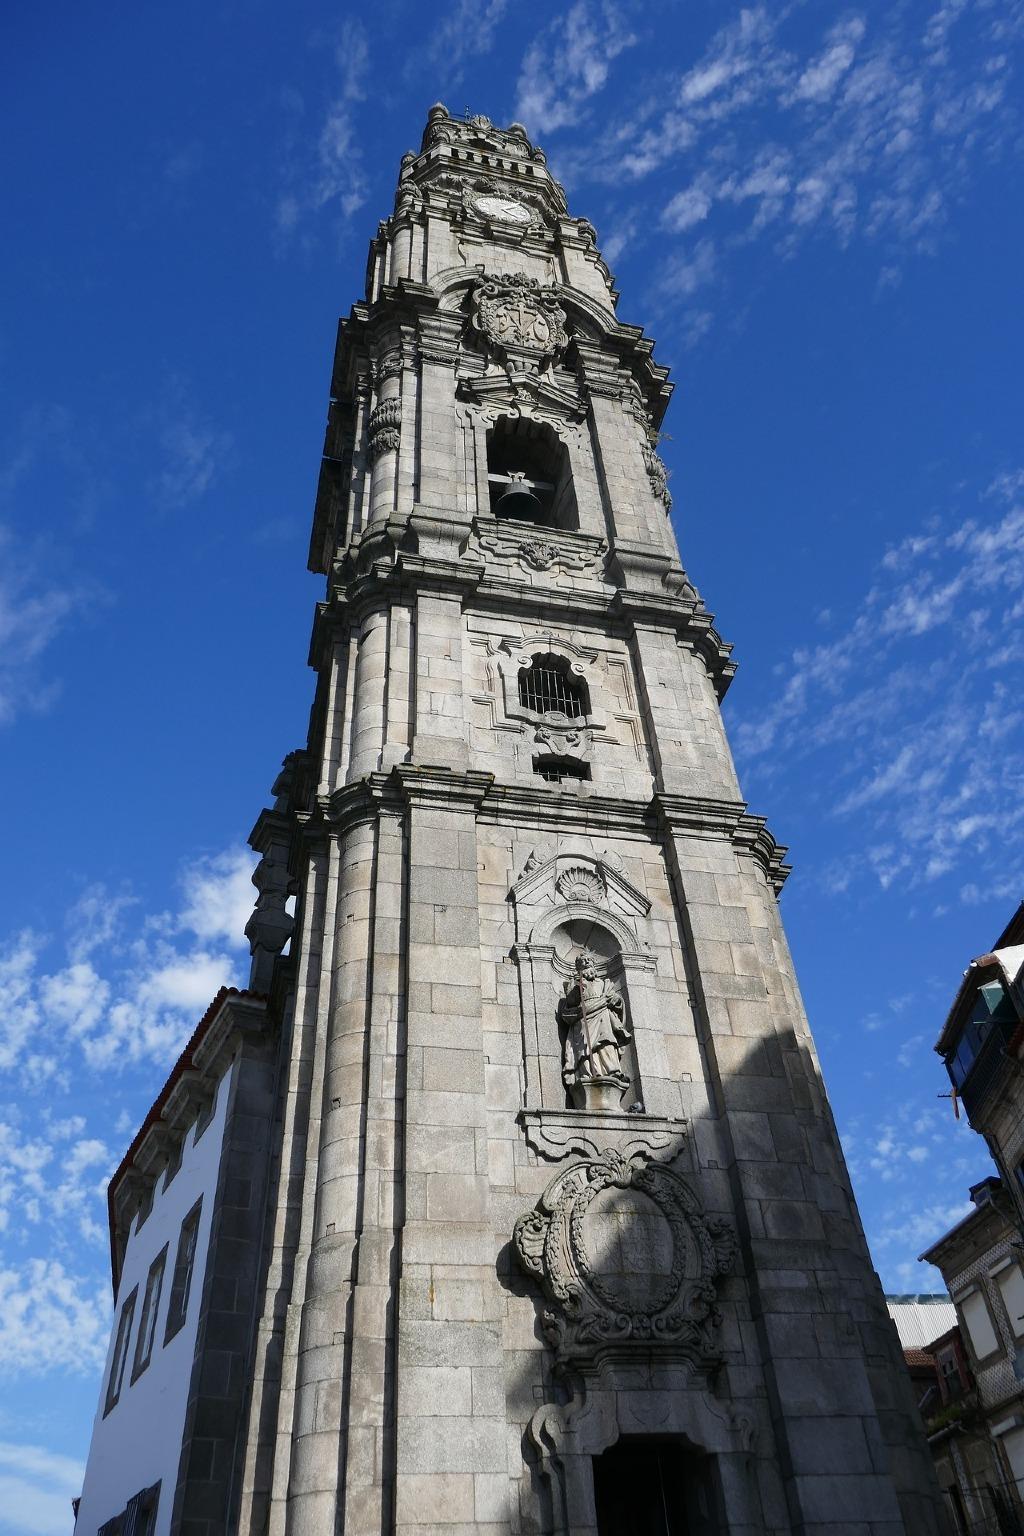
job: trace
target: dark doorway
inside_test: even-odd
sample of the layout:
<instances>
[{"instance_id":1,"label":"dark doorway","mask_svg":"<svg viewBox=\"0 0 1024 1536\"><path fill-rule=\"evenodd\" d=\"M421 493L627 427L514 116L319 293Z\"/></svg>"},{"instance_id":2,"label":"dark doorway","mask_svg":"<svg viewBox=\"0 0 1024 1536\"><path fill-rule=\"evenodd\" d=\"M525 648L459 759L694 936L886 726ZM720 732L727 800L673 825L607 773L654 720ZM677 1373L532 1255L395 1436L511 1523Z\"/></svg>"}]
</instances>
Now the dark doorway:
<instances>
[{"instance_id":1,"label":"dark doorway","mask_svg":"<svg viewBox=\"0 0 1024 1536\"><path fill-rule=\"evenodd\" d=\"M598 1536L722 1536L726 1528L720 1514L713 1460L691 1449L683 1440L647 1438L621 1440L593 1461Z\"/></svg>"}]
</instances>

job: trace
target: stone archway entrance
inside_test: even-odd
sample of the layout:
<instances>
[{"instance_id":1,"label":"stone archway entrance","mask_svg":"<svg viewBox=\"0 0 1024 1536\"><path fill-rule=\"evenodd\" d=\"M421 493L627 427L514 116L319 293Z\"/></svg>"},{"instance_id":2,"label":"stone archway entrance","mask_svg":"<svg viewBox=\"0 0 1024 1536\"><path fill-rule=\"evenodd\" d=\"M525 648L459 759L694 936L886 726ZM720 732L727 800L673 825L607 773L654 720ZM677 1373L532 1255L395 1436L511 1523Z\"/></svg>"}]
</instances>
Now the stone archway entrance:
<instances>
[{"instance_id":1,"label":"stone archway entrance","mask_svg":"<svg viewBox=\"0 0 1024 1536\"><path fill-rule=\"evenodd\" d=\"M598 1536L724 1536L726 1528L722 1514L713 1458L695 1451L680 1437L624 1437L593 1460L594 1490Z\"/></svg>"}]
</instances>

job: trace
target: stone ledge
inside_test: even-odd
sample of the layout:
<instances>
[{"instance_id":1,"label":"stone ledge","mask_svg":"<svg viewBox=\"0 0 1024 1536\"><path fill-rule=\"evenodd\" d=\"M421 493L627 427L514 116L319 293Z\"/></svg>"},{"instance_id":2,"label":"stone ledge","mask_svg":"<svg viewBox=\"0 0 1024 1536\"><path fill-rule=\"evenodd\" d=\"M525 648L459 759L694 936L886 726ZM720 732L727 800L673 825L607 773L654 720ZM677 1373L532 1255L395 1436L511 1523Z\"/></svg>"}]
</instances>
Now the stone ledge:
<instances>
[{"instance_id":1,"label":"stone ledge","mask_svg":"<svg viewBox=\"0 0 1024 1536\"><path fill-rule=\"evenodd\" d=\"M667 1160L671 1161L683 1150L689 1135L689 1123L686 1119L620 1111L597 1112L582 1109L521 1109L516 1118L523 1130L529 1147L547 1161L561 1161L573 1152L592 1157L612 1146L625 1157L641 1156L647 1158L674 1148Z\"/></svg>"}]
</instances>

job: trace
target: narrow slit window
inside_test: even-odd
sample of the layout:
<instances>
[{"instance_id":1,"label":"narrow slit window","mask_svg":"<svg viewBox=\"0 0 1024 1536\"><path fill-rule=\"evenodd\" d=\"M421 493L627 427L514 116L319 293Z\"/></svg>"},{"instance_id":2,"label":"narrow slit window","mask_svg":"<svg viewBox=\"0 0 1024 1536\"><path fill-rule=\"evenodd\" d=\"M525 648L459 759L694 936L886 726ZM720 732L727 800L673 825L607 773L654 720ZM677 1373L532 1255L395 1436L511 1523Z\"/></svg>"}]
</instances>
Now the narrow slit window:
<instances>
[{"instance_id":1,"label":"narrow slit window","mask_svg":"<svg viewBox=\"0 0 1024 1536\"><path fill-rule=\"evenodd\" d=\"M123 1304L119 1317L114 1351L111 1363L104 1408L104 1417L113 1409L120 1397L127 1358L129 1341L138 1293L137 1285Z\"/></svg>"},{"instance_id":2,"label":"narrow slit window","mask_svg":"<svg viewBox=\"0 0 1024 1536\"><path fill-rule=\"evenodd\" d=\"M192 1282L202 1202L201 1197L185 1218L180 1231L173 1275L164 1340L165 1345L180 1331L186 1319Z\"/></svg>"}]
</instances>

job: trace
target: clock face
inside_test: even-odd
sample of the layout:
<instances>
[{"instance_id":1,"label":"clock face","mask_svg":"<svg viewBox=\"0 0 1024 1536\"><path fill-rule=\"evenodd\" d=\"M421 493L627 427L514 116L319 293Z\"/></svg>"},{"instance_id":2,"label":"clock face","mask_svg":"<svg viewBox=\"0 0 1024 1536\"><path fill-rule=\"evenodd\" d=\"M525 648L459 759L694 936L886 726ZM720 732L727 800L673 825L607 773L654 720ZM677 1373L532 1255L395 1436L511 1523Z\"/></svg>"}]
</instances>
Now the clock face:
<instances>
[{"instance_id":1,"label":"clock face","mask_svg":"<svg viewBox=\"0 0 1024 1536\"><path fill-rule=\"evenodd\" d=\"M476 212L486 217L504 222L521 225L528 225L532 220L531 214L522 204L500 196L481 196L474 199L473 205Z\"/></svg>"}]
</instances>

